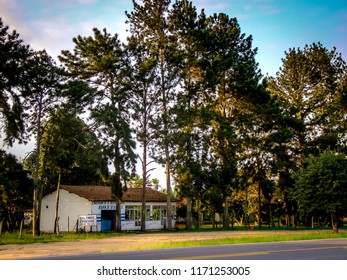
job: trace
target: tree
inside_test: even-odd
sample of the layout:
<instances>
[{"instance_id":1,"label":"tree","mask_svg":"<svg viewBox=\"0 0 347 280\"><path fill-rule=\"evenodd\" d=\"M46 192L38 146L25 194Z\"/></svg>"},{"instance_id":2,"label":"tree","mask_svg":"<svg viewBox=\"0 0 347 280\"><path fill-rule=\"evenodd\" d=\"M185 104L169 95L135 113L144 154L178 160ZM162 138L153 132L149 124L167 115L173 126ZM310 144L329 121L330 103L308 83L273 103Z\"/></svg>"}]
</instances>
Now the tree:
<instances>
[{"instance_id":1,"label":"tree","mask_svg":"<svg viewBox=\"0 0 347 280\"><path fill-rule=\"evenodd\" d=\"M288 144L290 148L297 166L302 167L306 157L312 154L317 154L328 148L334 149L338 149L344 144L342 139L346 138L346 129L340 130L340 124L346 122L346 115L341 108L339 103L342 92L346 91L346 86L344 81L347 69L347 65L335 48L329 52L321 43L309 45L305 45L304 49L291 49L285 53L286 57L282 60L283 64L275 78L269 78L269 89L272 94L283 100L284 109L296 122L296 127L293 128L293 134L292 141Z\"/></svg>"},{"instance_id":2,"label":"tree","mask_svg":"<svg viewBox=\"0 0 347 280\"><path fill-rule=\"evenodd\" d=\"M329 150L328 150L317 156L312 156L307 159L307 166L300 169L294 177L295 183L295 188L292 193L293 198L297 201L299 208L307 213L314 215L322 211L330 215L333 229L334 232L338 233L338 222L339 218L342 218L347 209L347 160L345 155L339 154Z\"/></svg>"},{"instance_id":3,"label":"tree","mask_svg":"<svg viewBox=\"0 0 347 280\"><path fill-rule=\"evenodd\" d=\"M191 1L175 1L169 16L169 28L171 39L177 42L176 50L172 60L178 70L179 84L180 89L176 94L175 103L172 110L173 122L175 124L173 128L172 138L174 153L173 159L171 164L174 170L174 174L180 196L187 199L186 228L190 230L192 223L192 209L194 190L198 187L194 182L199 179L194 177L200 175L195 171L197 166L203 164L205 159L201 156L209 153L203 148L209 148L206 144L206 133L207 125L204 111L205 95L202 89L202 70L199 64L203 49L201 38L203 36L205 20L205 15L203 10L199 16Z\"/></svg>"},{"instance_id":4,"label":"tree","mask_svg":"<svg viewBox=\"0 0 347 280\"><path fill-rule=\"evenodd\" d=\"M28 133L32 133L34 135L36 143L35 160L35 167L33 179L34 180L33 203L33 217L32 232L34 236L40 233L39 219L42 196L42 186L39 174L40 166L41 144L41 140L44 129L43 123L49 116L54 107L58 102L60 98L59 91L64 76L61 68L57 66L53 59L44 50L42 51L35 52L29 62L30 70L27 83L28 83L27 90L29 96L25 99L24 106L28 116L26 125Z\"/></svg>"},{"instance_id":5,"label":"tree","mask_svg":"<svg viewBox=\"0 0 347 280\"><path fill-rule=\"evenodd\" d=\"M161 97L158 103L158 109L161 113L159 119L160 126L158 126L158 140L156 150L157 156L159 150L163 150L166 176L167 198L167 217L168 229L171 230L171 182L170 174L171 170L170 165L170 141L169 137L170 123L170 103L172 99L172 95L176 86L177 75L175 67L169 62L172 54L174 42L169 40L167 15L169 11L170 0L147 0L141 1L142 5L133 0L134 9L131 13L126 12L128 19L127 21L130 25L130 31L137 39L139 43L144 45L148 51L150 56L156 59L157 63L156 68L158 83L156 90L160 93Z\"/></svg>"},{"instance_id":6,"label":"tree","mask_svg":"<svg viewBox=\"0 0 347 280\"><path fill-rule=\"evenodd\" d=\"M63 108L54 112L46 125L46 130L42 137L42 158L44 162L41 164L45 166L45 176L49 188L56 186L57 195L54 232L58 234L58 217L59 193L61 182L65 184L78 184L97 185L105 183L105 177L107 177L107 168L106 163L103 159L101 153L101 146L96 137L88 128L84 122L76 116L75 111Z\"/></svg>"},{"instance_id":7,"label":"tree","mask_svg":"<svg viewBox=\"0 0 347 280\"><path fill-rule=\"evenodd\" d=\"M23 140L23 134L25 130L24 123L24 111L22 107L22 97L25 98L28 93L23 91L26 86L27 82L28 60L32 53L29 46L25 45L16 31L9 32L9 27L4 24L0 17L0 121L1 119L0 130L5 131L5 141L10 145L12 145L15 139Z\"/></svg>"},{"instance_id":8,"label":"tree","mask_svg":"<svg viewBox=\"0 0 347 280\"><path fill-rule=\"evenodd\" d=\"M24 212L30 207L33 183L28 173L12 154L7 154L4 150L0 150L0 220L5 222L6 230L10 232L18 228L18 226L24 218Z\"/></svg>"},{"instance_id":9,"label":"tree","mask_svg":"<svg viewBox=\"0 0 347 280\"><path fill-rule=\"evenodd\" d=\"M136 126L136 131L137 139L143 150L140 158L142 165L142 200L141 223L141 230L145 232L146 210L146 188L148 179L150 175L147 166L151 163L147 161L148 155L148 148L154 137L154 128L155 130L154 117L156 112L155 107L158 101L158 91L156 90L155 67L157 62L155 58L149 56L149 52L145 49L143 45L139 44L137 37L132 37L128 39L128 50L133 62L129 67L128 77L129 89L129 96L132 96L131 102L132 104L133 116Z\"/></svg>"},{"instance_id":10,"label":"tree","mask_svg":"<svg viewBox=\"0 0 347 280\"><path fill-rule=\"evenodd\" d=\"M115 171L112 177L112 194L117 203L115 225L115 230L120 230L121 226L120 219L120 202L125 189L129 171L135 169L135 142L132 138L132 130L130 126L129 103L130 98L125 87L124 75L127 75L127 69L128 61L117 34L113 35L109 34L106 29L100 30L93 28L93 36L84 37L80 36L73 39L75 47L73 52L67 51L63 51L59 58L63 64L67 67L72 76L88 82L90 86L95 89L95 94L90 104L91 116L94 121L94 125L103 144L105 153L113 163Z\"/></svg>"},{"instance_id":11,"label":"tree","mask_svg":"<svg viewBox=\"0 0 347 280\"><path fill-rule=\"evenodd\" d=\"M59 170L61 170L61 179L64 184L71 185L102 185L107 183L108 177L108 171L107 162L104 158L101 144L94 133L90 129L81 118L78 117L75 110L64 108L56 109L45 124L46 128L42 138L41 164L45 169L43 176L43 181L45 182L46 192L56 187L57 177Z\"/></svg>"},{"instance_id":12,"label":"tree","mask_svg":"<svg viewBox=\"0 0 347 280\"><path fill-rule=\"evenodd\" d=\"M137 174L133 174L129 179L128 184L131 188L142 188L143 186L143 181L142 176L141 176Z\"/></svg>"},{"instance_id":13,"label":"tree","mask_svg":"<svg viewBox=\"0 0 347 280\"><path fill-rule=\"evenodd\" d=\"M277 161L276 167L279 175L279 185L284 195L287 215L291 215L294 223L294 215L296 208L296 200L290 201L288 195L294 186L292 176L298 169L304 167L306 158L312 154L317 155L328 148L335 150L343 149L346 136L346 130L343 124L346 123L346 115L340 102L341 98L346 90L345 78L347 69L345 62L335 48L329 52L321 43L315 44L302 48L290 49L282 60L283 65L275 76L268 79L268 88L273 96L277 98L283 117L278 124L278 134L273 134L272 138L277 144L271 146ZM280 131L284 132L281 137ZM282 136L286 137L281 140Z\"/></svg>"},{"instance_id":14,"label":"tree","mask_svg":"<svg viewBox=\"0 0 347 280\"><path fill-rule=\"evenodd\" d=\"M225 14L221 13L212 15L206 19L204 50L201 61L205 91L209 94L208 103L210 112L211 131L210 129L211 152L217 164L216 171L220 174L218 184L225 203L223 228L229 228L228 198L232 189L236 187L237 166L239 158L247 148L254 149L245 145L245 138L242 134L245 129L248 136L252 129L259 127L256 116L259 112L259 108L266 102L267 97L260 82L261 76L255 57L257 50L252 48L252 36L247 36L242 33L236 18L231 18Z\"/></svg>"}]
</instances>

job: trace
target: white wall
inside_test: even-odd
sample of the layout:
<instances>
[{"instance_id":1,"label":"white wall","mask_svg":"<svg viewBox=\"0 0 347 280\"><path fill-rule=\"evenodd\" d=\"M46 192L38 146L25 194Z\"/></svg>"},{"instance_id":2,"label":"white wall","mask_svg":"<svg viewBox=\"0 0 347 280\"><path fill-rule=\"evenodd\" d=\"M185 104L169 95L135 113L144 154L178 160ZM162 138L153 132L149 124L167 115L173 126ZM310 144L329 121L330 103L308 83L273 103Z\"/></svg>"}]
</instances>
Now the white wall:
<instances>
[{"instance_id":1,"label":"white wall","mask_svg":"<svg viewBox=\"0 0 347 280\"><path fill-rule=\"evenodd\" d=\"M101 210L105 209L98 206L107 207L105 210L115 210L115 203L111 202L99 202L93 203L86 199L62 189L60 190L59 209L59 231L64 232L71 231L76 231L76 222L79 215L86 215L93 214L97 215L98 224L97 228L93 227L92 231L101 231L101 226L100 220L101 218ZM40 230L46 232L54 232L54 218L56 199L56 191L46 196L42 199L41 216ZM122 221L122 230L140 230L140 225L135 226L135 221ZM146 229L160 229L165 228L162 221L146 221ZM122 205L122 211L125 217L125 205L141 205L141 203L130 203L128 202ZM165 207L166 203L146 203L151 206L151 213L153 205L161 205ZM175 227L175 218L172 221L172 226ZM90 230L89 225L87 229L88 232Z\"/></svg>"},{"instance_id":2,"label":"white wall","mask_svg":"<svg viewBox=\"0 0 347 280\"><path fill-rule=\"evenodd\" d=\"M59 231L76 231L76 222L79 215L84 215L91 214L91 202L86 199L62 189L61 191L60 189L59 210L58 214L59 218ZM42 201L41 214L41 222L40 227L41 231L49 232L53 232L54 228L54 217L56 201L56 191L44 197Z\"/></svg>"}]
</instances>

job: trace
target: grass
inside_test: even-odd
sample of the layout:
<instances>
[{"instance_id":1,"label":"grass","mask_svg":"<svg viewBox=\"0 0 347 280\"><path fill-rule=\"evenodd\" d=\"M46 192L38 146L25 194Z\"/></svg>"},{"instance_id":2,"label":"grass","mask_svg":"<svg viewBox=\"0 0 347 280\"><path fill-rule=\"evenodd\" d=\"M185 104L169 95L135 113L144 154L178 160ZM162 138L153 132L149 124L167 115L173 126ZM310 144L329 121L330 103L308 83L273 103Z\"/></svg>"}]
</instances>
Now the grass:
<instances>
[{"instance_id":1,"label":"grass","mask_svg":"<svg viewBox=\"0 0 347 280\"><path fill-rule=\"evenodd\" d=\"M0 236L0 245L11 244L27 244L38 243L61 242L66 242L73 241L88 240L99 239L103 238L120 236L126 233L61 233L58 237L56 234L48 233L42 233L41 235L33 237L31 233L24 233L20 239L18 232L12 233L8 233L6 232Z\"/></svg>"},{"instance_id":2,"label":"grass","mask_svg":"<svg viewBox=\"0 0 347 280\"><path fill-rule=\"evenodd\" d=\"M250 243L271 242L288 241L303 240L325 239L342 238L347 238L347 232L335 234L323 232L321 233L311 233L283 234L277 234L266 236L263 235L259 236L236 236L225 238L204 240L184 241L169 241L158 243L146 244L129 248L129 250L142 250L159 249L180 248L185 247L208 246L228 245L233 244L243 244Z\"/></svg>"},{"instance_id":3,"label":"grass","mask_svg":"<svg viewBox=\"0 0 347 280\"><path fill-rule=\"evenodd\" d=\"M337 234L333 234L326 231L328 229L324 227L325 231L317 231L318 228L313 229L309 228L299 228L301 229L283 227L275 228L264 227L260 229L255 228L253 232L257 235L241 235L241 231L250 232L243 227L234 227L230 232L240 232L240 235L236 235L226 238L220 238L205 240L153 242L126 249L132 249L136 250L141 249L149 249L172 248L195 246L207 246L229 244L253 243L262 242L285 241L300 240L338 238L347 238L347 232L344 231ZM224 231L220 228L218 229L202 228L204 229L185 231L187 230L150 232L143 233L139 232L129 233L62 233L58 236L51 233L43 233L39 236L34 237L28 232L23 233L22 238L19 237L19 233L3 233L0 237L0 245L11 244L25 244L38 243L59 242L63 242L98 239L121 236L150 234L154 235L158 233L170 233L175 234L191 232L211 232ZM284 230L286 230L286 234L280 233ZM273 230L273 234L268 234Z\"/></svg>"}]
</instances>

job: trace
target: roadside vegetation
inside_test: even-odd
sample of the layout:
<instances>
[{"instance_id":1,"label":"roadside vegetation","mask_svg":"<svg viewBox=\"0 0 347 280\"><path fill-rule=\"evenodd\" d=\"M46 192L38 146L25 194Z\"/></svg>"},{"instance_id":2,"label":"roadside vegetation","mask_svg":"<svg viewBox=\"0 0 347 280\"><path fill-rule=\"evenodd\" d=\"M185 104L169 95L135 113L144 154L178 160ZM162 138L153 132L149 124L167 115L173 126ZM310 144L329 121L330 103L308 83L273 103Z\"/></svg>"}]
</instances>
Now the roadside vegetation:
<instances>
[{"instance_id":1,"label":"roadside vegetation","mask_svg":"<svg viewBox=\"0 0 347 280\"><path fill-rule=\"evenodd\" d=\"M113 233L115 232L109 233L62 233L59 235L51 233L41 233L40 235L34 236L29 232L22 233L21 237L19 232L11 232L13 233L6 232L0 236L0 245L13 244L27 244L38 243L61 242L67 242L74 241L89 240L113 237L124 235L126 233ZM0 249L1 251L1 246Z\"/></svg>"},{"instance_id":2,"label":"roadside vegetation","mask_svg":"<svg viewBox=\"0 0 347 280\"><path fill-rule=\"evenodd\" d=\"M187 247L208 246L226 245L237 244L271 242L289 241L308 240L322 239L343 238L347 238L347 232L334 233L325 231L319 232L292 231L291 233L285 234L281 234L275 233L272 235L262 235L260 232L259 235L252 236L242 235L216 239L198 240L176 241L157 242L127 248L130 250L143 250L158 249L181 248Z\"/></svg>"},{"instance_id":3,"label":"roadside vegetation","mask_svg":"<svg viewBox=\"0 0 347 280\"><path fill-rule=\"evenodd\" d=\"M11 233L7 232L0 235L0 245L13 244L29 244L38 243L65 242L100 239L107 238L124 236L147 235L154 235L162 233L172 234L218 232L238 232L241 234L226 238L219 238L208 240L190 240L177 242L168 240L167 242L155 242L155 237L150 245L146 244L128 249L144 249L167 248L173 248L195 246L208 246L226 244L235 244L261 242L288 241L295 240L327 239L328 238L347 238L347 227L342 227L340 233L334 234L330 228L322 227L317 227L313 229L310 227L301 227L297 228L287 227L257 227L250 230L242 226L235 227L231 230L225 230L222 228L213 229L209 226L203 226L199 229L166 231L132 232L114 233L116 232L105 232L61 233L59 235L52 233L42 233L38 236L32 236L31 231L25 231L21 233L16 231Z\"/></svg>"}]
</instances>

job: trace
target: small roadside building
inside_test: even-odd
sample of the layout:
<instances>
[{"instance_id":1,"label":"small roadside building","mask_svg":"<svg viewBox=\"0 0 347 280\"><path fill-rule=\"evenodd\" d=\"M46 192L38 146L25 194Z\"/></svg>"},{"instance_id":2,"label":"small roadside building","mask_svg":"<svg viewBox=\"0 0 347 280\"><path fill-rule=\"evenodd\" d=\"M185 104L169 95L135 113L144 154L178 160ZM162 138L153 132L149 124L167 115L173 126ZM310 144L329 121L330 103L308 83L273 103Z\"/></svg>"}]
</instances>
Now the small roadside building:
<instances>
[{"instance_id":1,"label":"small roadside building","mask_svg":"<svg viewBox=\"0 0 347 280\"><path fill-rule=\"evenodd\" d=\"M90 231L108 231L113 230L116 207L116 203L111 194L111 187L107 186L61 186L59 194L59 209L58 213L59 221L59 231L64 232L83 230ZM121 212L121 229L126 231L141 230L140 218L141 220L142 188L129 188L123 195L120 212ZM167 206L167 195L147 186L146 191L146 230L154 230L165 229L167 226L166 216ZM56 204L56 191L55 191L43 197L42 201L40 221L40 230L46 232L54 232L54 219ZM176 221L176 199L172 198L171 201L172 225L174 228Z\"/></svg>"}]
</instances>

